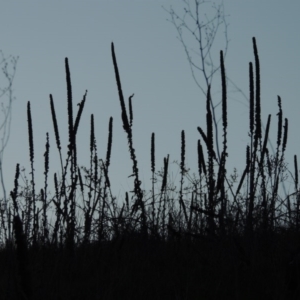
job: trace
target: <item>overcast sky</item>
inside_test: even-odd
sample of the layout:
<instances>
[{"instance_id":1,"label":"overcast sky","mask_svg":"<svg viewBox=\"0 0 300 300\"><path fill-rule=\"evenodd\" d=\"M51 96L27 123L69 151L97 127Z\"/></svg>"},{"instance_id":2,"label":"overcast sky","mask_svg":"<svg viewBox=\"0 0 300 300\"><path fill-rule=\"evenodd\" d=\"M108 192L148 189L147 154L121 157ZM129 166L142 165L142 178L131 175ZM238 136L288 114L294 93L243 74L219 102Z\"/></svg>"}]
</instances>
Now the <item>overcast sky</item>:
<instances>
[{"instance_id":1,"label":"overcast sky","mask_svg":"<svg viewBox=\"0 0 300 300\"><path fill-rule=\"evenodd\" d=\"M15 100L13 104L10 140L4 154L3 168L5 177L5 185L8 192L12 189L16 164L25 166L28 177L30 171L26 106L31 101L35 156L35 166L38 190L43 187L43 173L46 132L50 134L50 181L55 171L59 172L59 157L56 147L50 111L49 94L53 94L63 148L63 158L67 156L67 108L64 58L68 57L70 66L73 91L74 109L88 89L87 99L78 134L78 161L80 165L89 166L89 126L91 113L95 115L95 128L99 157L105 159L109 117L113 117L113 141L110 174L113 190L116 196L123 200L125 191L133 190L133 178L126 178L133 172L125 133L122 127L119 101L111 55L111 42L114 42L125 100L134 92L133 105L134 116L133 125L133 140L137 155L143 188L149 189L151 176L150 161L150 140L152 131L156 134L156 165L159 170L163 165L163 158L170 154L170 162L180 159L180 132L185 129L186 139L187 164L193 173L197 171L197 141L200 137L196 127L200 126L206 131L205 98L193 80L184 50L178 39L175 28L167 19L171 18L163 8L170 9L170 4L179 15L183 15L183 0L159 0L37 1L23 1L2 1L0 13L0 48L7 55L19 56L15 80L13 85ZM261 65L262 117L265 125L268 114L272 114L271 136L276 147L277 121L277 95L281 95L284 117L289 118L289 133L286 157L293 173L293 155L299 154L300 144L299 126L300 98L300 35L299 0L247 1L224 1L227 16L229 45L225 62L227 75L248 97L248 63L253 60L252 36L256 37ZM245 151L248 140L248 102L241 94L233 91L233 87L229 85L228 104L228 139L229 143L228 174L236 167L240 174L245 166ZM213 48L214 62L218 62L220 50L224 50L224 35L221 27ZM213 83L214 99L221 100L218 72ZM171 168L175 184L179 184L179 168L173 164ZM204 12L210 13L209 4L201 6ZM187 39L188 46L193 47L193 39ZM287 188L292 191L292 186L288 183Z\"/></svg>"}]
</instances>

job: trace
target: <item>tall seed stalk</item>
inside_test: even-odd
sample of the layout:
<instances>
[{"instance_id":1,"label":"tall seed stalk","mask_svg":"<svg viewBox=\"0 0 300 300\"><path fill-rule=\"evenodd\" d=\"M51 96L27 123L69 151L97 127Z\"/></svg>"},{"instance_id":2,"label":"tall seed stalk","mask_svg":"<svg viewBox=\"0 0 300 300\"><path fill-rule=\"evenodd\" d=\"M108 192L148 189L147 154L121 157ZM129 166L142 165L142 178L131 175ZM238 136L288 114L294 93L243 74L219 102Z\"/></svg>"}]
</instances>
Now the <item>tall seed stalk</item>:
<instances>
[{"instance_id":1,"label":"tall seed stalk","mask_svg":"<svg viewBox=\"0 0 300 300\"><path fill-rule=\"evenodd\" d=\"M183 210L185 224L187 224L188 220L186 209L183 199L183 192L184 176L186 172L185 169L185 133L182 129L181 136L181 161L180 165L181 175L180 185L179 198L179 203L180 207L179 214L179 229L181 232L181 210Z\"/></svg>"},{"instance_id":2,"label":"tall seed stalk","mask_svg":"<svg viewBox=\"0 0 300 300\"><path fill-rule=\"evenodd\" d=\"M254 36L252 40L253 42L253 47L255 59L255 75L256 81L255 79L256 85L255 100L255 118L254 116L255 123L254 144L254 148L251 154L250 182L249 204L248 211L246 226L247 231L251 236L253 229L253 215L255 195L256 190L255 179L255 170L256 160L259 143L261 143L261 115L260 92L260 66L258 53L255 39ZM254 90L249 93L254 95ZM251 84L250 87L251 89Z\"/></svg>"},{"instance_id":3,"label":"tall seed stalk","mask_svg":"<svg viewBox=\"0 0 300 300\"><path fill-rule=\"evenodd\" d=\"M141 188L141 182L139 178L139 173L137 161L135 153L135 149L133 148L132 131L132 122L133 118L131 102L133 95L129 96L130 110L130 123L129 123L125 104L123 95L119 73L114 49L114 45L112 42L111 46L112 56L115 73L116 81L118 89L119 97L121 108L121 115L123 123L123 127L127 135L130 153L133 164L133 174L135 178L134 181L134 191L137 198L132 208L131 215L135 214L140 207L141 212L142 232L145 235L147 235L147 220L143 198L144 198L142 189Z\"/></svg>"},{"instance_id":4,"label":"tall seed stalk","mask_svg":"<svg viewBox=\"0 0 300 300\"><path fill-rule=\"evenodd\" d=\"M156 234L155 225L155 189L154 191L155 183L155 133L152 133L151 138L151 168L152 176L151 180L152 186L152 229Z\"/></svg>"},{"instance_id":5,"label":"tall seed stalk","mask_svg":"<svg viewBox=\"0 0 300 300\"><path fill-rule=\"evenodd\" d=\"M35 204L36 206L35 195L35 188L34 167L34 154L33 133L32 125L31 110L30 103L28 100L27 107L27 119L28 123L29 143L29 152L30 156L31 172L31 184L32 188L31 195L30 194L28 198L27 196L27 209L25 225L25 236L27 240L30 232L30 224L32 219L32 209L34 214L35 214L36 209ZM32 207L33 204L33 210Z\"/></svg>"}]
</instances>

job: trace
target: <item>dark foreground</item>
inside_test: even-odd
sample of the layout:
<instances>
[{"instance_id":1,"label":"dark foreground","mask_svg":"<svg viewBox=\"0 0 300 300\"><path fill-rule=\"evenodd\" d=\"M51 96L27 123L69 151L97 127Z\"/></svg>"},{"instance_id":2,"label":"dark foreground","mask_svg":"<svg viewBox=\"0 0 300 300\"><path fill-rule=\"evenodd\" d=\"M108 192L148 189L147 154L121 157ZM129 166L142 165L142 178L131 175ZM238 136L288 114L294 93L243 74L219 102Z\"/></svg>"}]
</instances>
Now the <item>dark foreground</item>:
<instances>
[{"instance_id":1,"label":"dark foreground","mask_svg":"<svg viewBox=\"0 0 300 300\"><path fill-rule=\"evenodd\" d=\"M76 248L73 254L63 249L53 249L49 246L43 248L29 249L26 265L20 264L15 247L7 246L0 254L1 271L1 299L27 299L23 290L27 289L26 294L31 295L31 299L167 299L298 299L299 293L297 271L297 249L299 245L299 234L288 232L282 232L277 234L255 235L251 241L239 237L221 238L195 237L175 238L167 242L139 237L121 238L109 243L87 245Z\"/></svg>"}]
</instances>

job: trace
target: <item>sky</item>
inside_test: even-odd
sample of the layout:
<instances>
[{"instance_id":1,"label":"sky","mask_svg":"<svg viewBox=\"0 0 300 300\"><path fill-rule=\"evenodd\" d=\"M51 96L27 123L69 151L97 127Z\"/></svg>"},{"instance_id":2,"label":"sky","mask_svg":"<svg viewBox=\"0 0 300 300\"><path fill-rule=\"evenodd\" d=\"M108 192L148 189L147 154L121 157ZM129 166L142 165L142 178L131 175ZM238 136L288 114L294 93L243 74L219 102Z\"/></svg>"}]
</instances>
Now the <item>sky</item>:
<instances>
[{"instance_id":1,"label":"sky","mask_svg":"<svg viewBox=\"0 0 300 300\"><path fill-rule=\"evenodd\" d=\"M28 179L30 174L26 102L31 102L35 155L34 164L37 191L43 188L44 156L47 131L50 138L50 181L55 173L60 171L59 158L56 147L49 102L49 94L53 95L65 160L67 151L67 99L64 59L68 56L72 80L74 109L88 89L87 99L77 137L79 165L89 167L89 149L90 115L94 113L98 156L105 160L109 118L113 116L113 138L110 176L114 195L122 202L125 192L133 190L132 167L126 137L121 121L121 112L111 55L111 43L114 43L125 100L133 93L133 141L139 165L142 188L150 189L151 170L150 165L150 142L152 131L156 136L156 167L159 171L163 166L163 160L169 153L171 162L180 161L181 131L185 129L186 141L186 162L192 173L197 171L197 141L200 137L196 127L200 126L206 132L206 99L194 82L186 56L168 12L171 5L178 15L183 16L184 4L182 0L129 0L123 1L111 0L85 1L71 0L29 1L2 1L0 13L0 48L5 54L19 57L13 88L15 99L13 103L10 138L3 159L3 172L7 194L13 187L16 163L25 168ZM250 61L254 62L252 37L256 37L260 61L261 79L262 119L266 125L268 114L272 114L271 129L271 139L276 147L277 121L277 95L281 96L284 117L289 119L289 132L286 159L293 173L293 155L299 155L300 69L300 21L299 17L300 5L299 0L247 1L224 1L229 43L225 63L227 76L248 96L249 92L248 66ZM245 151L248 141L248 101L229 84L228 89L228 156L227 173L231 174L235 166L241 175L245 164ZM218 63L220 50L224 50L224 30L220 27L212 52L214 62ZM216 73L212 85L213 97L217 103L221 99L220 74ZM178 187L180 178L179 167L175 164L170 165L170 175ZM211 14L211 4L201 5L201 12ZM195 48L194 39L187 37L187 44L190 50ZM290 180L285 187L292 192L293 187ZM215 112L221 117L220 109Z\"/></svg>"}]
</instances>

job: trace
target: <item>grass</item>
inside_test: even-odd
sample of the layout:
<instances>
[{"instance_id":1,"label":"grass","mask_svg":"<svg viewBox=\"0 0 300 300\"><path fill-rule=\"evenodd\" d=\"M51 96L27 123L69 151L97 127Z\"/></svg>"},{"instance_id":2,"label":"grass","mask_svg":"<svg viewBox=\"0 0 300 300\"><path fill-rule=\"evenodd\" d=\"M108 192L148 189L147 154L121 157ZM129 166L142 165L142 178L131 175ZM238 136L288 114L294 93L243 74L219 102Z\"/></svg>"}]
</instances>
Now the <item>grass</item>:
<instances>
[{"instance_id":1,"label":"grass","mask_svg":"<svg viewBox=\"0 0 300 300\"><path fill-rule=\"evenodd\" d=\"M125 203L119 203L112 193L109 169L112 145L113 119L109 121L106 159L98 158L93 115L90 120L90 166L79 169L77 162L77 133L87 94L82 97L76 116L73 111L71 76L68 59L65 60L68 110L68 141L67 158L63 160L60 138L53 98L50 94L50 104L57 149L61 164L61 178L54 174L55 194L50 197L48 192L49 172L49 138L47 133L45 152L44 186L38 191L35 185L33 129L30 102L27 107L31 175L31 180L19 191L20 167L16 166L14 188L11 192L8 208L1 210L1 221L0 234L2 245L0 256L2 270L0 274L2 299L297 299L299 295L299 277L298 273L300 248L300 219L297 157L294 158L295 168L293 176L295 191L283 199L279 193L279 185L287 171L284 158L288 132L288 120L283 118L280 96L278 99L278 109L276 154L271 156L267 144L271 121L269 114L264 137L261 128L260 74L258 50L253 37L255 68L249 63L249 87L250 99L249 122L249 142L245 150L246 162L241 179L234 174L228 175L226 170L227 148L227 105L226 74L222 50L220 55L222 86L222 128L223 132L222 153L216 153L213 135L213 121L210 106L210 87L207 92L206 107L206 130L199 128L197 176L191 177L185 163L185 131L181 133L180 181L179 190L173 189L169 174L169 154L164 159L162 171L157 171L155 157L155 134L151 134L151 190L147 193L142 190L132 132L133 120L132 94L126 107L113 43L111 49L122 116L123 128L127 136L134 180L133 191L125 193ZM49 221L49 208L55 208L54 221Z\"/></svg>"}]
</instances>

